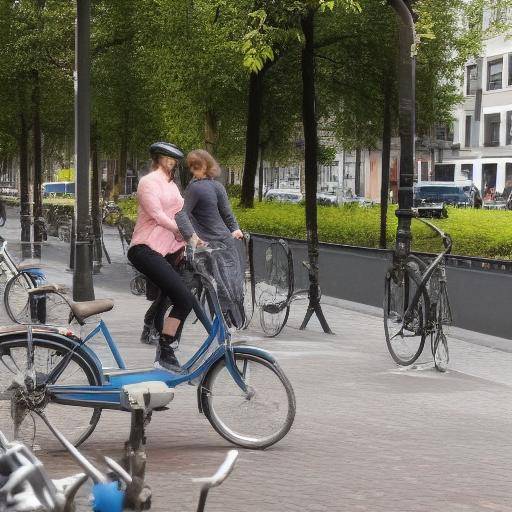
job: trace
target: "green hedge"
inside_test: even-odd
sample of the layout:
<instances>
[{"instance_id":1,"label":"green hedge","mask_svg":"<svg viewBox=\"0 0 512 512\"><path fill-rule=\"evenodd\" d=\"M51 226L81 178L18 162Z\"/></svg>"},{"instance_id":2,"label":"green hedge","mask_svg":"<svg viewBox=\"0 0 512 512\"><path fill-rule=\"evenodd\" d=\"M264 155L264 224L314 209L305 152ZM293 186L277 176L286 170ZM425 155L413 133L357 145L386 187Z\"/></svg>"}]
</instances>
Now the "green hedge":
<instances>
[{"instance_id":1,"label":"green hedge","mask_svg":"<svg viewBox=\"0 0 512 512\"><path fill-rule=\"evenodd\" d=\"M497 211L448 208L448 218L433 221L440 227L451 235L454 241L453 254L501 259L512 259L512 211ZM379 239L380 211L379 207L362 208L357 205L348 205L338 208L318 206L319 239L324 242L370 247L378 247ZM303 205L271 202L256 203L255 209L242 209L237 206L237 200L232 200L233 207L242 229L252 232L305 240L305 214ZM418 221L413 220L413 249L422 252L438 252L441 248L440 238ZM390 206L388 213L387 242L388 247L393 247L396 234L397 220L395 213L395 206ZM136 199L128 199L120 203L125 215L135 219L137 212Z\"/></svg>"},{"instance_id":2,"label":"green hedge","mask_svg":"<svg viewBox=\"0 0 512 512\"><path fill-rule=\"evenodd\" d=\"M454 241L453 254L502 259L512 259L512 211L497 211L449 208L447 219L433 221L451 235ZM318 206L319 239L324 242L371 247L378 247L380 215L379 207L362 208L356 205L348 205L337 208L326 206ZM255 209L240 209L237 205L238 200L233 199L232 204L242 229L252 232L301 239L305 239L305 214L303 205L271 202L256 203ZM418 251L435 252L440 251L441 245L438 237L418 221L413 221L413 248ZM391 206L388 212L387 247L393 247L396 233L397 220L395 214L395 207ZM125 216L135 220L137 214L137 199L131 198L119 202ZM71 212L73 200L53 198L43 201L47 205L68 206ZM19 204L19 198L4 198L8 204Z\"/></svg>"}]
</instances>

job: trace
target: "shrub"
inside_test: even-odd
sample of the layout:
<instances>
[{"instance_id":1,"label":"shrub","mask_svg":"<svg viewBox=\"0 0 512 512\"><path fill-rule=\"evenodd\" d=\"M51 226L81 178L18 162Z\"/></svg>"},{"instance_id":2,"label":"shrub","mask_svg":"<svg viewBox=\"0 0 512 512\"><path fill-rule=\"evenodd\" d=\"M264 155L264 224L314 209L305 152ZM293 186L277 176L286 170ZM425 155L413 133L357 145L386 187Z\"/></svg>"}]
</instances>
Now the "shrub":
<instances>
[{"instance_id":1,"label":"shrub","mask_svg":"<svg viewBox=\"0 0 512 512\"><path fill-rule=\"evenodd\" d=\"M242 189L241 185L237 184L228 184L225 186L228 196L232 198L240 198Z\"/></svg>"}]
</instances>

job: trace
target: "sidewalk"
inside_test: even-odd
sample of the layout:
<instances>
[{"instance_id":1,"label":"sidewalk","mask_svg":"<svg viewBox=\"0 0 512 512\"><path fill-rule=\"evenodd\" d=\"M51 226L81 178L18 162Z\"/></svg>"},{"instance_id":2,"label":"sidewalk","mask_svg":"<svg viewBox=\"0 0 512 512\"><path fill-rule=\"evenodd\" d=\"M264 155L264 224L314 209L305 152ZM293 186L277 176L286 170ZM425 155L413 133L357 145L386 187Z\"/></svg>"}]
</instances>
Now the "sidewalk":
<instances>
[{"instance_id":1,"label":"sidewalk","mask_svg":"<svg viewBox=\"0 0 512 512\"><path fill-rule=\"evenodd\" d=\"M306 332L298 330L306 305L294 303L288 325L277 339L262 338L256 311L250 330L241 334L247 342L270 350L277 358L293 384L297 398L297 414L293 430L278 445L264 452L242 450L235 472L222 487L211 492L207 510L213 511L402 511L407 512L512 511L512 447L509 440L512 429L512 342L456 330L450 341L451 363L449 372L442 375L431 369L417 370L396 368L387 352L379 310L325 298L325 314L336 335L324 335L314 320ZM179 388L168 412L156 413L148 431L148 479L154 493L154 511L194 510L198 492L189 479L213 473L230 445L219 437L197 410L194 387ZM94 278L96 298L111 297L118 306L104 316L129 366L150 366L155 350L138 342L144 312L149 303L129 293L130 269L125 263L117 235L107 227L107 243L114 262ZM106 411L93 437L85 445L86 454L119 456L130 427L128 414ZM63 245L54 239L44 252L50 278L70 285L72 274L64 272L67 255ZM60 453L44 453L40 455L54 475L67 475L75 467ZM182 360L198 345L202 335L198 326L188 325L179 355ZM11 220L1 233L9 242L19 236Z\"/></svg>"}]
</instances>

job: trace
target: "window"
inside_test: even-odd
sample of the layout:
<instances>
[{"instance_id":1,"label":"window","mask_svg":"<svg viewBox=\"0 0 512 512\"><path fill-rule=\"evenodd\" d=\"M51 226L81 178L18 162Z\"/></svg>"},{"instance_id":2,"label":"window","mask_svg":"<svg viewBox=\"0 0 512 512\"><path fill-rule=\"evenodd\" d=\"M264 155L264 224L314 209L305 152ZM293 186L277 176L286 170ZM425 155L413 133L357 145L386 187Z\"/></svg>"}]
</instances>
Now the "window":
<instances>
[{"instance_id":1,"label":"window","mask_svg":"<svg viewBox=\"0 0 512 512\"><path fill-rule=\"evenodd\" d=\"M453 142L454 138L454 134L450 127L447 125L437 125L435 128L436 139L442 141L449 141Z\"/></svg>"},{"instance_id":2,"label":"window","mask_svg":"<svg viewBox=\"0 0 512 512\"><path fill-rule=\"evenodd\" d=\"M465 129L465 147L471 147L471 141L472 121L472 116L466 116Z\"/></svg>"},{"instance_id":3,"label":"window","mask_svg":"<svg viewBox=\"0 0 512 512\"><path fill-rule=\"evenodd\" d=\"M501 56L500 58L488 61L488 77L487 90L497 90L502 88L503 59Z\"/></svg>"},{"instance_id":4,"label":"window","mask_svg":"<svg viewBox=\"0 0 512 512\"><path fill-rule=\"evenodd\" d=\"M506 145L512 145L512 111L508 111L506 115L507 116L506 127Z\"/></svg>"},{"instance_id":5,"label":"window","mask_svg":"<svg viewBox=\"0 0 512 512\"><path fill-rule=\"evenodd\" d=\"M428 181L429 167L429 162L423 161L421 161L421 181Z\"/></svg>"},{"instance_id":6,"label":"window","mask_svg":"<svg viewBox=\"0 0 512 512\"><path fill-rule=\"evenodd\" d=\"M478 87L478 70L477 65L471 65L467 67L467 78L466 91L466 95L470 96L471 95L475 95Z\"/></svg>"},{"instance_id":7,"label":"window","mask_svg":"<svg viewBox=\"0 0 512 512\"><path fill-rule=\"evenodd\" d=\"M454 181L455 173L455 164L436 164L434 169L435 181L447 181L449 182Z\"/></svg>"},{"instance_id":8,"label":"window","mask_svg":"<svg viewBox=\"0 0 512 512\"><path fill-rule=\"evenodd\" d=\"M500 114L499 113L495 114L487 114L484 116L485 120L484 146L499 146L500 124Z\"/></svg>"},{"instance_id":9,"label":"window","mask_svg":"<svg viewBox=\"0 0 512 512\"><path fill-rule=\"evenodd\" d=\"M461 164L461 174L463 178L464 179L468 180L472 180L473 178L473 164Z\"/></svg>"}]
</instances>

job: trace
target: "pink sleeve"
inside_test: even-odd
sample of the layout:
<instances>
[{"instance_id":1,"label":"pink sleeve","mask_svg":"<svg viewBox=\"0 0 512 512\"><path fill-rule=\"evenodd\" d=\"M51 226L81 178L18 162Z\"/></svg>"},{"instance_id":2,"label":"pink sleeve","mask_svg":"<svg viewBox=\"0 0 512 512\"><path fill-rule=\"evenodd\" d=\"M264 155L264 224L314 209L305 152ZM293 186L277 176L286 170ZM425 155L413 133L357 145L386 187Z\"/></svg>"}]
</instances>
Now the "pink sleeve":
<instances>
[{"instance_id":1,"label":"pink sleeve","mask_svg":"<svg viewBox=\"0 0 512 512\"><path fill-rule=\"evenodd\" d=\"M158 192L158 184L154 182L143 180L139 185L137 191L137 196L139 204L149 216L155 220L157 224L167 229L175 234L179 232L176 222L163 210Z\"/></svg>"}]
</instances>

